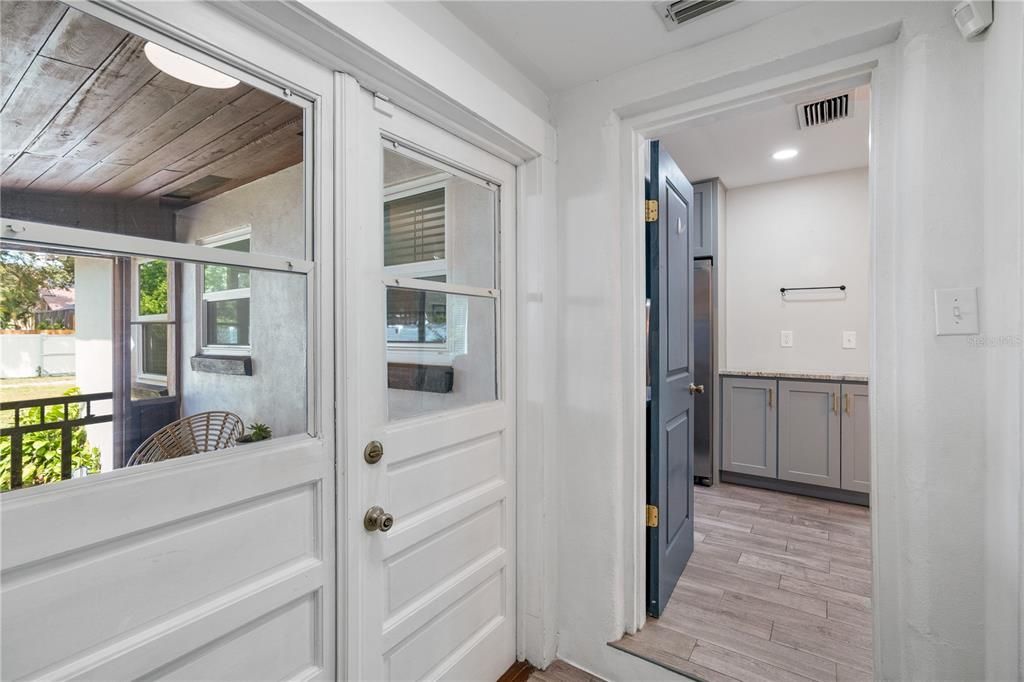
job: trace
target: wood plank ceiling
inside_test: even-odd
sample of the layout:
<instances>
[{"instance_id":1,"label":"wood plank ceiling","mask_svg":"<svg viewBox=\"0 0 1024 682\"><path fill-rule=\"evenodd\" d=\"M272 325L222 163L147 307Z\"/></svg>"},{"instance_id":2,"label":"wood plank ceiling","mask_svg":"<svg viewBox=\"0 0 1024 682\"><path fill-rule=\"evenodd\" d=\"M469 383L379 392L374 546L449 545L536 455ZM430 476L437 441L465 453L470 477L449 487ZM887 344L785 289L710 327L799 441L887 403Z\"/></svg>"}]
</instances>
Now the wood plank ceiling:
<instances>
[{"instance_id":1,"label":"wood plank ceiling","mask_svg":"<svg viewBox=\"0 0 1024 682\"><path fill-rule=\"evenodd\" d=\"M3 0L0 4L0 30L2 34L0 77L0 186L5 190L65 194L89 193L124 200L156 199L181 205L199 202L303 161L302 109L263 91L241 84L229 89L201 88L171 77L155 68L144 55L145 40L58 2Z\"/></svg>"}]
</instances>

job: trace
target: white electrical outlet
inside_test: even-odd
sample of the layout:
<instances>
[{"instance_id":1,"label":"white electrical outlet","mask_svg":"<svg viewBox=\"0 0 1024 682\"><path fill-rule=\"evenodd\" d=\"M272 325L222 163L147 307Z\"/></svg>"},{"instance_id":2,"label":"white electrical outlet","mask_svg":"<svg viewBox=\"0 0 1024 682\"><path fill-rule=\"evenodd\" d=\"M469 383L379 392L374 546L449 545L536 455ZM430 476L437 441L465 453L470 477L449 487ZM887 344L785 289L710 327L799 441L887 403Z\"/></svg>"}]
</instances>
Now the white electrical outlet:
<instances>
[{"instance_id":1,"label":"white electrical outlet","mask_svg":"<svg viewBox=\"0 0 1024 682\"><path fill-rule=\"evenodd\" d=\"M788 330L781 330L780 333L780 343L781 347L793 347L793 332Z\"/></svg>"},{"instance_id":2,"label":"white electrical outlet","mask_svg":"<svg viewBox=\"0 0 1024 682\"><path fill-rule=\"evenodd\" d=\"M959 288L955 289L940 289L934 291L936 320L936 335L971 335L980 333L979 325L977 293L977 288Z\"/></svg>"},{"instance_id":3,"label":"white electrical outlet","mask_svg":"<svg viewBox=\"0 0 1024 682\"><path fill-rule=\"evenodd\" d=\"M843 331L842 336L842 349L855 349L857 345L856 336L856 331Z\"/></svg>"}]
</instances>

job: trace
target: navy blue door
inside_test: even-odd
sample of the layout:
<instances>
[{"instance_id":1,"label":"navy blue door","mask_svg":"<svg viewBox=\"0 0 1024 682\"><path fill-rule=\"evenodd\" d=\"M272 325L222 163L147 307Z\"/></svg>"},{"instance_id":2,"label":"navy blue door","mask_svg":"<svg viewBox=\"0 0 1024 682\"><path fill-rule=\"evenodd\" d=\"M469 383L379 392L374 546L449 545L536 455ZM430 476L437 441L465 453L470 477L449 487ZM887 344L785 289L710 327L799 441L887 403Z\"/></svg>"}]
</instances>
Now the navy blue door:
<instances>
[{"instance_id":1,"label":"navy blue door","mask_svg":"<svg viewBox=\"0 0 1024 682\"><path fill-rule=\"evenodd\" d=\"M647 222L647 294L650 300L648 347L651 394L648 408L648 503L657 509L657 524L648 523L648 612L655 617L662 613L693 550L693 406L693 330L692 299L693 266L690 228L693 217L693 189L674 161L655 140L650 145L650 172L646 199L658 202L658 219Z\"/></svg>"}]
</instances>

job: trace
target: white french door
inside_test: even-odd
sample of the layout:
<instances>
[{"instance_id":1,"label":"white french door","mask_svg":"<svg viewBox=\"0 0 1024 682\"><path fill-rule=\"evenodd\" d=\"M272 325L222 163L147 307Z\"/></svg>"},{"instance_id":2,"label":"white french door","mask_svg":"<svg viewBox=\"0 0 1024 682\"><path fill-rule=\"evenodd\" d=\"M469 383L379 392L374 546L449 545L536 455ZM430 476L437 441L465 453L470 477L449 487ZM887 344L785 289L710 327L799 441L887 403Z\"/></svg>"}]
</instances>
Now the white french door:
<instances>
[{"instance_id":1,"label":"white french door","mask_svg":"<svg viewBox=\"0 0 1024 682\"><path fill-rule=\"evenodd\" d=\"M273 388L277 411L301 410L298 426L269 440L5 492L0 497L1 679L163 679L204 680L337 679L336 632L337 610L335 458L333 194L336 186L328 161L334 154L334 76L328 69L300 57L230 19L206 2L152 3L143 11L126 4L76 4L81 10L146 40L157 41L304 109L302 185L284 198L301 207L293 225L309 236L304 257L241 253L185 243L4 219L5 248L79 249L104 256L135 256L227 268L251 268L253 284L263 281L266 302L282 291L291 296L290 329L271 330L292 340L288 359L253 350L259 369L247 376L230 376L231 390L182 392L188 397L214 396L226 410L271 393L263 379L272 365L302 366ZM88 290L80 266L76 278L81 322L85 303L130 294L112 291L112 269L97 268L106 284ZM192 45L217 45L217 60ZM248 70L274 74L274 83L249 74ZM267 319L281 320L280 310Z\"/></svg>"},{"instance_id":2,"label":"white french door","mask_svg":"<svg viewBox=\"0 0 1024 682\"><path fill-rule=\"evenodd\" d=\"M346 242L346 308L343 312L349 351L345 363L352 381L342 387L350 427L346 439L347 553L346 677L359 680L496 679L515 661L514 265L515 168L348 82L346 179L344 193L351 199L342 219ZM372 508L394 520L391 528L367 528L365 514ZM383 454L373 463L373 442L379 442Z\"/></svg>"}]
</instances>

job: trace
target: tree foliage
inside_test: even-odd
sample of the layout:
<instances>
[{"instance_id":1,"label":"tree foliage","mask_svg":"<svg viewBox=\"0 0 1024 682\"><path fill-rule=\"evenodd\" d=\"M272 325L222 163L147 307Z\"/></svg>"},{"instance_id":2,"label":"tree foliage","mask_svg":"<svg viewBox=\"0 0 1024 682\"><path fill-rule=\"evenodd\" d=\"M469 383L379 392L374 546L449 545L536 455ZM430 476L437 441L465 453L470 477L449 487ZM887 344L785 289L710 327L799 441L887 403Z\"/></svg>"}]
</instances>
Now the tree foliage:
<instances>
[{"instance_id":1,"label":"tree foliage","mask_svg":"<svg viewBox=\"0 0 1024 682\"><path fill-rule=\"evenodd\" d=\"M168 310L168 265L166 261L158 260L149 260L138 265L139 291L139 315L151 315L166 314Z\"/></svg>"},{"instance_id":2,"label":"tree foliage","mask_svg":"<svg viewBox=\"0 0 1024 682\"><path fill-rule=\"evenodd\" d=\"M57 289L74 287L74 258L69 256L61 256L4 249L0 251L0 328L13 328L30 320L40 301L40 289L46 288Z\"/></svg>"},{"instance_id":3,"label":"tree foliage","mask_svg":"<svg viewBox=\"0 0 1024 682\"><path fill-rule=\"evenodd\" d=\"M22 480L25 487L61 481L61 428L23 434L22 463ZM72 429L72 470L84 467L92 474L100 471L100 450L88 444L85 426ZM11 470L12 450L11 437L5 436L0 441L0 491L11 490ZM40 423L42 408L36 407L21 411L20 423L24 425ZM64 418L63 405L46 406L46 422L60 423ZM81 404L72 403L68 407L68 420L74 420L81 416ZM63 395L75 395L80 392L76 387L66 391Z\"/></svg>"}]
</instances>

